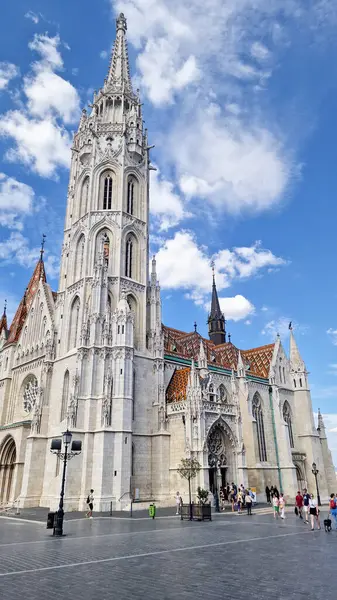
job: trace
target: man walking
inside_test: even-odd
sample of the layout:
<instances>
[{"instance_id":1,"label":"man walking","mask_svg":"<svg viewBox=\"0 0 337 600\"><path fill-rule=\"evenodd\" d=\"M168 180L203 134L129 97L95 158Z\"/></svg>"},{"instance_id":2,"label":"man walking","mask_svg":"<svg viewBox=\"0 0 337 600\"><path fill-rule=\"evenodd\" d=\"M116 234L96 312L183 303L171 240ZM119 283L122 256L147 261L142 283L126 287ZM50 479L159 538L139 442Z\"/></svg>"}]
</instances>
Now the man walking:
<instances>
[{"instance_id":1,"label":"man walking","mask_svg":"<svg viewBox=\"0 0 337 600\"><path fill-rule=\"evenodd\" d=\"M305 520L305 523L309 524L309 518L308 520L309 512L309 508L310 494L308 493L306 488L304 488L303 501L303 508Z\"/></svg>"},{"instance_id":2,"label":"man walking","mask_svg":"<svg viewBox=\"0 0 337 600\"><path fill-rule=\"evenodd\" d=\"M88 512L86 513L86 517L90 518L91 520L93 517L92 515L93 511L94 497L93 495L94 491L95 490L91 489L89 494L87 498L87 504L89 508Z\"/></svg>"},{"instance_id":3,"label":"man walking","mask_svg":"<svg viewBox=\"0 0 337 600\"><path fill-rule=\"evenodd\" d=\"M295 506L297 509L297 513L300 519L303 519L302 513L303 509L303 497L300 491L298 491L295 500Z\"/></svg>"},{"instance_id":4,"label":"man walking","mask_svg":"<svg viewBox=\"0 0 337 600\"><path fill-rule=\"evenodd\" d=\"M271 491L267 485L265 489L267 503L270 504L271 502Z\"/></svg>"},{"instance_id":5,"label":"man walking","mask_svg":"<svg viewBox=\"0 0 337 600\"><path fill-rule=\"evenodd\" d=\"M247 515L252 515L252 498L248 490L247 489L245 497L245 502L247 509Z\"/></svg>"},{"instance_id":6,"label":"man walking","mask_svg":"<svg viewBox=\"0 0 337 600\"><path fill-rule=\"evenodd\" d=\"M334 519L335 524L335 528L337 531L337 502L335 494L332 493L330 497L330 500L329 505L331 517Z\"/></svg>"}]
</instances>

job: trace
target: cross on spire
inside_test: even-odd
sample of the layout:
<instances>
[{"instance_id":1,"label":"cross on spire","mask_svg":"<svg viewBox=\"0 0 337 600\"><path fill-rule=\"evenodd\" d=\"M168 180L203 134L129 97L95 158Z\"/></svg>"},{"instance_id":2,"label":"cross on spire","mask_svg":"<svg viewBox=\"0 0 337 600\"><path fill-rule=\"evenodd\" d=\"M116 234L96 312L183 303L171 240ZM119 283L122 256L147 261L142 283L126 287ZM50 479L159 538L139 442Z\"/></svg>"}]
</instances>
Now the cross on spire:
<instances>
[{"instance_id":1,"label":"cross on spire","mask_svg":"<svg viewBox=\"0 0 337 600\"><path fill-rule=\"evenodd\" d=\"M46 237L46 235L44 234L42 234L41 248L40 251L40 259L42 262L44 252L44 248Z\"/></svg>"},{"instance_id":2,"label":"cross on spire","mask_svg":"<svg viewBox=\"0 0 337 600\"><path fill-rule=\"evenodd\" d=\"M4 309L3 314L6 315L7 303L7 299L5 299L4 304Z\"/></svg>"}]
</instances>

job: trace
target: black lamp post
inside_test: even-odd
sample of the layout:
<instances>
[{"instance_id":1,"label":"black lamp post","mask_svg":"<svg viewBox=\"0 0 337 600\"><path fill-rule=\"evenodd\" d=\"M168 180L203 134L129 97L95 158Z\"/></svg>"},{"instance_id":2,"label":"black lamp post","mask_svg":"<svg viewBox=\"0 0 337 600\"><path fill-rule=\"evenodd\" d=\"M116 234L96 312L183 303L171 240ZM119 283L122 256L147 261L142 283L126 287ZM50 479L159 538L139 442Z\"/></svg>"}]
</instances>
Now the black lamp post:
<instances>
[{"instance_id":1,"label":"black lamp post","mask_svg":"<svg viewBox=\"0 0 337 600\"><path fill-rule=\"evenodd\" d=\"M66 472L67 462L76 455L80 454L82 442L80 441L72 441L72 434L67 428L67 431L63 433L64 452L62 452L62 439L54 439L51 443L51 452L57 455L59 459L63 461L63 468L61 489L60 496L59 507L55 517L54 530L54 535L59 536L63 536L64 502L64 496ZM71 445L71 450L69 451L70 443Z\"/></svg>"},{"instance_id":2,"label":"black lamp post","mask_svg":"<svg viewBox=\"0 0 337 600\"><path fill-rule=\"evenodd\" d=\"M312 472L315 478L316 485L316 489L318 506L321 506L321 502L319 493L318 482L317 476L319 472L319 470L318 470L315 462L313 462L312 465Z\"/></svg>"}]
</instances>

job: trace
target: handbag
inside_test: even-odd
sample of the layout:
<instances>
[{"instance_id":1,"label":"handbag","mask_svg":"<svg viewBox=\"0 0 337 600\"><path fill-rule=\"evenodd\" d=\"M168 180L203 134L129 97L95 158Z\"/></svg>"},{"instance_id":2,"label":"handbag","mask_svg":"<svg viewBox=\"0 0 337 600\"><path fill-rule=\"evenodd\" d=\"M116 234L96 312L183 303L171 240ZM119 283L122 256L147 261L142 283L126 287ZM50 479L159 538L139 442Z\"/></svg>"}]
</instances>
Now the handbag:
<instances>
[{"instance_id":1,"label":"handbag","mask_svg":"<svg viewBox=\"0 0 337 600\"><path fill-rule=\"evenodd\" d=\"M298 516L299 513L298 508L299 507L295 506L294 511L296 516Z\"/></svg>"}]
</instances>

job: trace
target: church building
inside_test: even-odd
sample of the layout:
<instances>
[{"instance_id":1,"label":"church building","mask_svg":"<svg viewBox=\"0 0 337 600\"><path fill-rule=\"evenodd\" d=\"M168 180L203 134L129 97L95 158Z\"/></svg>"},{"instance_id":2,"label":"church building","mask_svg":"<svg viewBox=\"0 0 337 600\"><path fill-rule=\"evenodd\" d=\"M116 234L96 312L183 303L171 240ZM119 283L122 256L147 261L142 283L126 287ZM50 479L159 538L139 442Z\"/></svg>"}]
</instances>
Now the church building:
<instances>
[{"instance_id":1,"label":"church building","mask_svg":"<svg viewBox=\"0 0 337 600\"><path fill-rule=\"evenodd\" d=\"M149 257L150 149L142 115L142 102L131 82L126 39L127 21L122 13L116 20L117 31L108 74L101 89L94 93L90 114L84 109L73 142L58 291L49 288L42 252L10 326L5 311L0 321L0 505L17 501L21 507L57 507L61 484L61 463L50 451L51 442L69 427L75 439L82 441L82 452L68 464L65 510L84 510L89 488L95 489L95 510L121 509L131 496L144 501L155 500L160 505L172 505L177 489L187 498L187 485L176 472L182 458L196 457L202 467L192 485L212 490L231 481L256 488L258 499L264 499L265 485L275 485L291 499L304 487L316 492L311 464L315 462L319 471L318 479L322 500L336 487L336 478L322 417L319 413L317 427L314 420L308 374L291 330L288 357L278 336L273 344L247 350L238 349L227 336L225 319L220 309L214 274L208 340L195 330L188 333L162 325L160 289L156 272L156 260Z\"/></svg>"}]
</instances>

